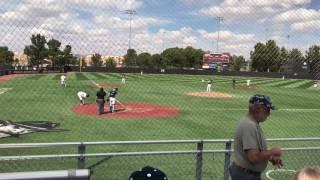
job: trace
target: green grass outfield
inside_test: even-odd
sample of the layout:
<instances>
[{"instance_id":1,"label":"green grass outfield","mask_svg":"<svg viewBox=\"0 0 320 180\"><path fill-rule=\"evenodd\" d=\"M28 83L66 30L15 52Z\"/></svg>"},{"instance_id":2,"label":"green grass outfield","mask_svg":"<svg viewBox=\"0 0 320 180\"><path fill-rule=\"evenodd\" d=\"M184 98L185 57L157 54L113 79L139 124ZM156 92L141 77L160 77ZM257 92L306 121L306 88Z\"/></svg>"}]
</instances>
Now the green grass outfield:
<instances>
[{"instance_id":1,"label":"green grass outfield","mask_svg":"<svg viewBox=\"0 0 320 180\"><path fill-rule=\"evenodd\" d=\"M314 88L311 80L288 80L264 78L251 78L251 84L257 88L253 90L232 89L232 77L214 76L178 75L126 74L126 84L120 87L117 99L123 102L139 102L165 105L179 109L179 113L176 117L152 119L123 119L101 118L86 116L81 116L72 112L71 108L78 105L77 92L81 90L88 92L91 96L85 100L94 104L95 94L98 89L90 86L94 83L103 83L120 84L122 75L114 73L68 73L67 78L68 87L64 88L60 86L60 74L40 75L31 75L0 83L0 88L13 88L0 95L0 120L24 121L45 120L60 123L60 128L71 130L69 131L52 133L35 133L15 138L6 138L0 139L1 143L61 142L82 141L160 140L185 139L224 139L233 138L233 132L238 119L246 114L249 97L257 93L270 96L277 109L262 126L267 138L288 137L319 137L320 97L320 88ZM127 173L136 169L148 159L149 163L164 169L169 175L180 177L183 173L187 177L194 177L194 159L193 155L180 157L168 158L169 165L163 162L159 164L159 158L155 157L133 159L131 164L123 165L127 160L123 158L119 161L113 158L99 167L103 167L111 169L118 169L123 178L118 178L117 173L100 171L96 174L110 173L110 179L127 179ZM219 99L189 96L185 93L194 92L205 92L207 83L202 83L201 79L213 79L213 90L234 95L234 99ZM1 150L1 155L25 154L76 153L76 149L66 148L62 150L52 149ZM212 158L212 162L208 162L208 168L204 172L206 179L219 179L220 175L215 174L209 169L221 170L223 166L223 155ZM86 152L99 152L122 151L140 149L136 147L92 147ZM179 150L183 147L195 150L194 146L181 145L168 148ZM247 78L234 77L239 85L245 85ZM13 171L8 167L11 162L5 162L9 164L1 165L0 171ZM180 169L176 170L170 166L175 166L177 161L187 161L183 165L179 165ZM75 162L63 162L69 168L75 167ZM25 166L20 170L40 168L36 166ZM219 161L218 165L214 165L213 161ZM154 150L159 147L147 147ZM57 163L52 163L53 167Z\"/></svg>"}]
</instances>

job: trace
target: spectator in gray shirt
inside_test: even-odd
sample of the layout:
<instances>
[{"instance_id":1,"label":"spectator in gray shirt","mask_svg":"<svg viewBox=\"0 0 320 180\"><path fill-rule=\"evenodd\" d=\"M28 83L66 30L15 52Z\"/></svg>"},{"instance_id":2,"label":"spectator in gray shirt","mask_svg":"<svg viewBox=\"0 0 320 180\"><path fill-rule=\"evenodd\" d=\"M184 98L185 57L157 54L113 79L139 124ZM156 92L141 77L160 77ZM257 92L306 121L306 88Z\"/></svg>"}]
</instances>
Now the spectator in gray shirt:
<instances>
[{"instance_id":1,"label":"spectator in gray shirt","mask_svg":"<svg viewBox=\"0 0 320 180\"><path fill-rule=\"evenodd\" d=\"M279 147L275 147L268 150L266 140L263 132L259 124L266 120L270 114L271 109L273 110L274 108L269 97L262 95L255 95L249 99L249 110L248 115L242 118L239 123L236 129L234 140L234 161L229 169L232 180L261 180L261 174L266 168L269 161L274 165L279 167L283 165L281 158L281 150Z\"/></svg>"}]
</instances>

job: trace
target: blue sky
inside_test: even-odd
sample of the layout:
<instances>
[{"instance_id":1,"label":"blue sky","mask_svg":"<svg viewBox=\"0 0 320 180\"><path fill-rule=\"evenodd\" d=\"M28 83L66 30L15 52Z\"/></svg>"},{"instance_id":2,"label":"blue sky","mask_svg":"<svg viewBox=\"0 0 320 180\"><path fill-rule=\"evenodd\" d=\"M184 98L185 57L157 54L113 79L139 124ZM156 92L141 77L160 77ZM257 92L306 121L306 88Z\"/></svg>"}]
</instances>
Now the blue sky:
<instances>
[{"instance_id":1,"label":"blue sky","mask_svg":"<svg viewBox=\"0 0 320 180\"><path fill-rule=\"evenodd\" d=\"M319 44L320 16L320 2L315 0L204 0L83 0L12 0L8 1L0 1L0 46L8 46L12 51L22 52L24 47L30 44L30 34L41 33L49 39L54 38L62 41L63 45L71 44L75 53L86 54L95 52L105 55L123 55L128 47L130 22L128 14L123 13L128 9L137 11L132 20L132 33L131 46L136 49L139 53L143 52L160 53L163 49L171 47L182 47L191 46L213 51L226 52L233 54L242 55L248 58L250 52L257 42L273 39L281 46L292 48L298 48L304 51L313 44ZM218 27L215 18L219 16L224 18L220 25L219 38L219 50L217 49Z\"/></svg>"}]
</instances>

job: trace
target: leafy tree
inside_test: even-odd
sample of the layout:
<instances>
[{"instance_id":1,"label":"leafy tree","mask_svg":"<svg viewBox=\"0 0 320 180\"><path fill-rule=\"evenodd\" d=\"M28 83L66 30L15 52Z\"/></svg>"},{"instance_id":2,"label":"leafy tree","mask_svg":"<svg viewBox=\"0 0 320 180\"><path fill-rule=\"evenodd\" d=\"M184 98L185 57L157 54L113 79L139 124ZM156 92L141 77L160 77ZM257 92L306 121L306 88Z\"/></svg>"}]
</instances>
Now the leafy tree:
<instances>
[{"instance_id":1,"label":"leafy tree","mask_svg":"<svg viewBox=\"0 0 320 180\"><path fill-rule=\"evenodd\" d=\"M162 56L166 64L171 66L178 67L185 67L186 63L186 57L183 52L183 51L184 50L177 47L176 48L172 48L166 49L166 50L162 52Z\"/></svg>"},{"instance_id":2,"label":"leafy tree","mask_svg":"<svg viewBox=\"0 0 320 180\"><path fill-rule=\"evenodd\" d=\"M251 51L250 56L252 64L252 70L255 71L266 71L267 69L265 61L266 61L266 53L265 55L266 50L266 46L262 43L258 42L254 47L254 49L255 50Z\"/></svg>"},{"instance_id":3,"label":"leafy tree","mask_svg":"<svg viewBox=\"0 0 320 180\"><path fill-rule=\"evenodd\" d=\"M299 49L295 48L293 49L289 52L288 59L289 59L288 62L288 67L287 71L290 72L290 71L294 72L298 72L300 71L303 64L305 60L302 53Z\"/></svg>"},{"instance_id":4,"label":"leafy tree","mask_svg":"<svg viewBox=\"0 0 320 180\"><path fill-rule=\"evenodd\" d=\"M281 56L281 51L274 40L269 40L264 44L260 42L255 45L253 51L251 51L250 56L252 64L252 70L254 71L258 71L263 72L270 71L274 72L279 71L281 66L283 63L283 59Z\"/></svg>"},{"instance_id":5,"label":"leafy tree","mask_svg":"<svg viewBox=\"0 0 320 180\"><path fill-rule=\"evenodd\" d=\"M94 53L91 58L91 65L94 66L100 66L104 63L103 62L101 58L101 55L96 53Z\"/></svg>"},{"instance_id":6,"label":"leafy tree","mask_svg":"<svg viewBox=\"0 0 320 180\"><path fill-rule=\"evenodd\" d=\"M200 49L195 49L191 47L188 47L183 50L183 51L185 58L186 56L186 61L185 65L188 67L194 67L198 68L202 66L202 60L204 52Z\"/></svg>"},{"instance_id":7,"label":"leafy tree","mask_svg":"<svg viewBox=\"0 0 320 180\"><path fill-rule=\"evenodd\" d=\"M38 66L43 64L48 56L48 50L46 47L46 41L45 37L39 34L35 35L32 35L31 40L32 45L26 46L24 50L24 55L25 53L28 57L28 60L30 65L34 65Z\"/></svg>"},{"instance_id":8,"label":"leafy tree","mask_svg":"<svg viewBox=\"0 0 320 180\"><path fill-rule=\"evenodd\" d=\"M11 51L9 51L8 47L0 47L0 64L11 65L14 63L14 53Z\"/></svg>"},{"instance_id":9,"label":"leafy tree","mask_svg":"<svg viewBox=\"0 0 320 180\"><path fill-rule=\"evenodd\" d=\"M19 60L20 59L16 58L14 60L14 66L18 66L19 64Z\"/></svg>"},{"instance_id":10,"label":"leafy tree","mask_svg":"<svg viewBox=\"0 0 320 180\"><path fill-rule=\"evenodd\" d=\"M137 52L133 49L129 49L128 48L127 53L124 57L124 64L127 66L136 66L137 64Z\"/></svg>"},{"instance_id":11,"label":"leafy tree","mask_svg":"<svg viewBox=\"0 0 320 180\"><path fill-rule=\"evenodd\" d=\"M302 53L299 49L296 48L292 49L289 53L289 57L288 55L289 61L293 61L302 63L304 62L304 58Z\"/></svg>"},{"instance_id":12,"label":"leafy tree","mask_svg":"<svg viewBox=\"0 0 320 180\"><path fill-rule=\"evenodd\" d=\"M112 68L116 67L116 62L113 57L109 57L106 61L105 64L107 68Z\"/></svg>"},{"instance_id":13,"label":"leafy tree","mask_svg":"<svg viewBox=\"0 0 320 180\"><path fill-rule=\"evenodd\" d=\"M280 51L280 63L281 61L280 66L280 71L283 71L284 65L288 63L288 59L289 53L283 46Z\"/></svg>"},{"instance_id":14,"label":"leafy tree","mask_svg":"<svg viewBox=\"0 0 320 180\"><path fill-rule=\"evenodd\" d=\"M60 59L61 58L59 58L62 53L60 50L61 42L59 42L59 41L55 39L52 39L47 42L48 48L48 56L51 61L53 66L55 66L61 64Z\"/></svg>"},{"instance_id":15,"label":"leafy tree","mask_svg":"<svg viewBox=\"0 0 320 180\"><path fill-rule=\"evenodd\" d=\"M270 40L266 43L265 56L266 58L264 64L266 65L267 71L269 71L274 72L279 71L281 65L280 52L280 48L279 48L274 40Z\"/></svg>"},{"instance_id":16,"label":"leafy tree","mask_svg":"<svg viewBox=\"0 0 320 180\"><path fill-rule=\"evenodd\" d=\"M152 57L151 59L151 54L147 53L142 53L138 55L137 58L137 65L140 67L152 67L152 61L151 63Z\"/></svg>"},{"instance_id":17,"label":"leafy tree","mask_svg":"<svg viewBox=\"0 0 320 180\"><path fill-rule=\"evenodd\" d=\"M66 45L64 49L61 54L61 57L58 59L62 62L60 63L63 67L63 65L73 64L73 65L77 64L78 60L77 59L72 53L72 49L71 45Z\"/></svg>"},{"instance_id":18,"label":"leafy tree","mask_svg":"<svg viewBox=\"0 0 320 180\"><path fill-rule=\"evenodd\" d=\"M236 71L240 71L241 68L246 64L245 59L243 56L239 56L233 55L231 59L231 70Z\"/></svg>"},{"instance_id":19,"label":"leafy tree","mask_svg":"<svg viewBox=\"0 0 320 180\"><path fill-rule=\"evenodd\" d=\"M314 71L319 71L317 64L319 64L320 62L320 46L314 45L310 47L308 51L306 51L306 58L305 56L306 61L310 64L310 67L311 71L316 72Z\"/></svg>"},{"instance_id":20,"label":"leafy tree","mask_svg":"<svg viewBox=\"0 0 320 180\"><path fill-rule=\"evenodd\" d=\"M162 58L160 54L153 54L151 57L151 63L153 67L158 68L165 68L165 64L162 60Z\"/></svg>"}]
</instances>

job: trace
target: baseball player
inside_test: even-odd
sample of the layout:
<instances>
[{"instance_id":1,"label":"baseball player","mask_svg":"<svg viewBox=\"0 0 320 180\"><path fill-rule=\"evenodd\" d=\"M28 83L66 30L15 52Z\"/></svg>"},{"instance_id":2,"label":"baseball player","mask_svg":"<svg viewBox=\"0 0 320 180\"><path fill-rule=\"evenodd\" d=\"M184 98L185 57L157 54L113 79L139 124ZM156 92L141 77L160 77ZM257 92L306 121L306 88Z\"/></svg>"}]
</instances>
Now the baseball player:
<instances>
[{"instance_id":1,"label":"baseball player","mask_svg":"<svg viewBox=\"0 0 320 180\"><path fill-rule=\"evenodd\" d=\"M108 97L109 103L109 112L112 113L116 110L115 109L116 98L115 98L117 94L118 88L113 88L109 93Z\"/></svg>"},{"instance_id":2,"label":"baseball player","mask_svg":"<svg viewBox=\"0 0 320 180\"><path fill-rule=\"evenodd\" d=\"M211 92L211 88L212 84L213 81L211 79L207 81L207 87L206 91L209 92Z\"/></svg>"},{"instance_id":3,"label":"baseball player","mask_svg":"<svg viewBox=\"0 0 320 180\"><path fill-rule=\"evenodd\" d=\"M124 85L126 80L124 75L123 74L121 81L122 85L123 83Z\"/></svg>"},{"instance_id":4,"label":"baseball player","mask_svg":"<svg viewBox=\"0 0 320 180\"><path fill-rule=\"evenodd\" d=\"M90 96L88 95L90 94L85 93L87 92L79 91L77 94L78 97L80 101L80 105L85 105L84 99Z\"/></svg>"},{"instance_id":5,"label":"baseball player","mask_svg":"<svg viewBox=\"0 0 320 180\"><path fill-rule=\"evenodd\" d=\"M246 81L247 86L250 86L251 79L250 81L249 79L247 80Z\"/></svg>"},{"instance_id":6,"label":"baseball player","mask_svg":"<svg viewBox=\"0 0 320 180\"><path fill-rule=\"evenodd\" d=\"M60 77L61 86L66 87L66 77L63 73Z\"/></svg>"}]
</instances>

